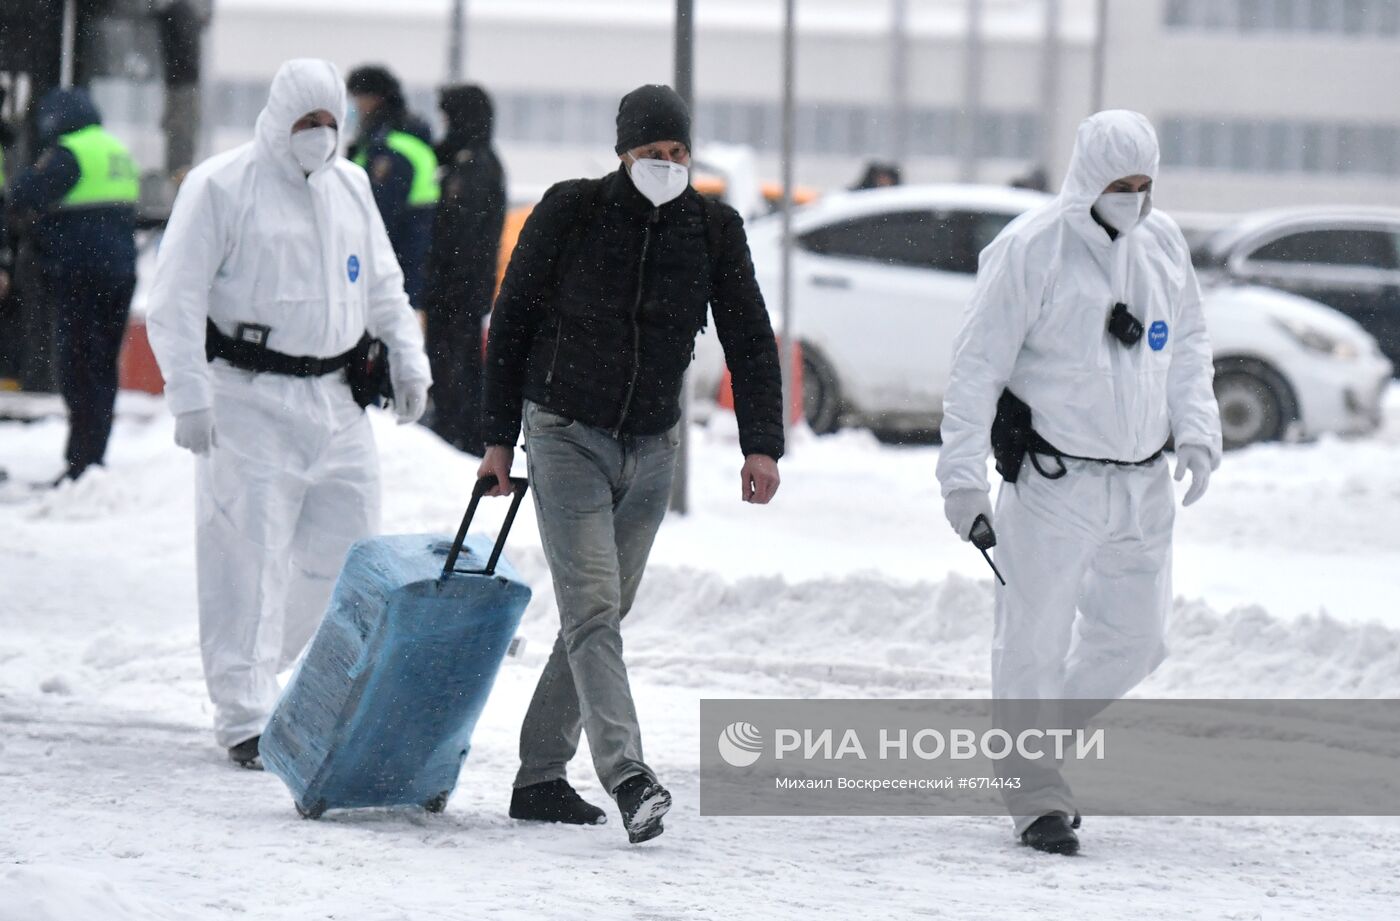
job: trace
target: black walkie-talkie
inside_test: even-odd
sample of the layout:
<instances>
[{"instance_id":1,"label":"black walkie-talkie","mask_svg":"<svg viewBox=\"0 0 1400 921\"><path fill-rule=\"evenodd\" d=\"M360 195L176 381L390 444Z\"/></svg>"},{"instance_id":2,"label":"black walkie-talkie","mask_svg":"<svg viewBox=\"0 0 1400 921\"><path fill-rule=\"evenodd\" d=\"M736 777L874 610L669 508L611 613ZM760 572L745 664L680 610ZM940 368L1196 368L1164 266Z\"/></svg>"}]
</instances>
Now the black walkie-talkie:
<instances>
[{"instance_id":1,"label":"black walkie-talkie","mask_svg":"<svg viewBox=\"0 0 1400 921\"><path fill-rule=\"evenodd\" d=\"M1006 581L993 561L988 551L997 544L995 533L985 515L978 515L975 520L969 536L972 543L982 554L1001 584L1006 586Z\"/></svg>"}]
</instances>

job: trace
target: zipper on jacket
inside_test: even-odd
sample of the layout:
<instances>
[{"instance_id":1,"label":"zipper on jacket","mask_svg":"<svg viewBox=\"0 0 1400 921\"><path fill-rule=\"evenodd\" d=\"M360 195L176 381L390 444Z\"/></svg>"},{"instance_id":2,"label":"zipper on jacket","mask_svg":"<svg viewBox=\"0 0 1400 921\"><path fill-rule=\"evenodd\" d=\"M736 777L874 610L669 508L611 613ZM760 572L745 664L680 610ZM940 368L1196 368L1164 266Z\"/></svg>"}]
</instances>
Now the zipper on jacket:
<instances>
[{"instance_id":1,"label":"zipper on jacket","mask_svg":"<svg viewBox=\"0 0 1400 921\"><path fill-rule=\"evenodd\" d=\"M556 322L556 335L551 363L545 381L546 386L550 385L555 374L560 348L562 337L562 329L563 321L561 315Z\"/></svg>"},{"instance_id":2,"label":"zipper on jacket","mask_svg":"<svg viewBox=\"0 0 1400 921\"><path fill-rule=\"evenodd\" d=\"M659 219L659 209L654 208L650 213L646 224L639 262L636 294L631 314L633 334L632 368L629 383L618 422L613 431L614 438L620 437L621 430L628 416L635 390L639 373L640 355L640 311L644 294L645 265L652 233L652 229Z\"/></svg>"}]
</instances>

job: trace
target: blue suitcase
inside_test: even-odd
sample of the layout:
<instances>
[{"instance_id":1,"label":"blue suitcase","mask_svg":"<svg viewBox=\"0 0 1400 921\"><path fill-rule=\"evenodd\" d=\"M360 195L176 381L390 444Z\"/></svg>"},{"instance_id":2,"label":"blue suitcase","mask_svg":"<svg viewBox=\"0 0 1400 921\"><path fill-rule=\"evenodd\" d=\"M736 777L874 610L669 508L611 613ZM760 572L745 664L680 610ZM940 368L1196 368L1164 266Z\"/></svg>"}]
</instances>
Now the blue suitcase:
<instances>
[{"instance_id":1,"label":"blue suitcase","mask_svg":"<svg viewBox=\"0 0 1400 921\"><path fill-rule=\"evenodd\" d=\"M329 809L417 804L435 813L444 809L470 747L470 737L532 593L500 553L528 486L523 479L511 479L516 493L494 546L485 536L465 537L482 495L497 482L491 478L478 482L455 540L435 535L402 535L363 539L351 548L324 618L302 662L281 697L260 739L260 754L265 767L286 782L301 816L316 819Z\"/></svg>"}]
</instances>

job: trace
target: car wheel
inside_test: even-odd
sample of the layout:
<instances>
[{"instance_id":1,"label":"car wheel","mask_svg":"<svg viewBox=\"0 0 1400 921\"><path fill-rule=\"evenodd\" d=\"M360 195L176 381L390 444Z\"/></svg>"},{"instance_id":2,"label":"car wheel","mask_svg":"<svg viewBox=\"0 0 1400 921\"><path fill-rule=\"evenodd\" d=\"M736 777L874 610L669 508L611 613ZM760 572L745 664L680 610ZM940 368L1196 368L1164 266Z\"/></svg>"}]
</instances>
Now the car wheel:
<instances>
[{"instance_id":1,"label":"car wheel","mask_svg":"<svg viewBox=\"0 0 1400 921\"><path fill-rule=\"evenodd\" d=\"M1296 409L1290 388L1277 372L1261 362L1246 360L1226 360L1216 364L1214 390L1219 407L1224 448L1235 449L1252 443L1281 440L1296 417Z\"/></svg>"},{"instance_id":2,"label":"car wheel","mask_svg":"<svg viewBox=\"0 0 1400 921\"><path fill-rule=\"evenodd\" d=\"M841 402L839 387L835 374L829 363L811 347L804 345L802 351L803 381L803 405L805 418L810 428L817 434L821 435L833 433L840 428Z\"/></svg>"}]
</instances>

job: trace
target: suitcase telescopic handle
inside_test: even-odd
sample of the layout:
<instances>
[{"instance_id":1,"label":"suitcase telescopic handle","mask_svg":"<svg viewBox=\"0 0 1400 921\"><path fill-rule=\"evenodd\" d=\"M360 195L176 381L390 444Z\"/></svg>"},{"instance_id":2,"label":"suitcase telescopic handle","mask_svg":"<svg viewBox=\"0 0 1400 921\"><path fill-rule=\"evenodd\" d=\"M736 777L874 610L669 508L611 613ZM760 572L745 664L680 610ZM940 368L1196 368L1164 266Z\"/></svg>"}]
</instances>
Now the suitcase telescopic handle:
<instances>
[{"instance_id":1,"label":"suitcase telescopic handle","mask_svg":"<svg viewBox=\"0 0 1400 921\"><path fill-rule=\"evenodd\" d=\"M478 480L473 490L470 502L447 557L442 576L446 578L453 573L468 531L478 506L485 493L498 485L498 479L493 475ZM494 547L485 568L472 574L493 575L513 523L528 488L528 480L522 477L511 477L510 482L514 487L511 506L501 527Z\"/></svg>"}]
</instances>

